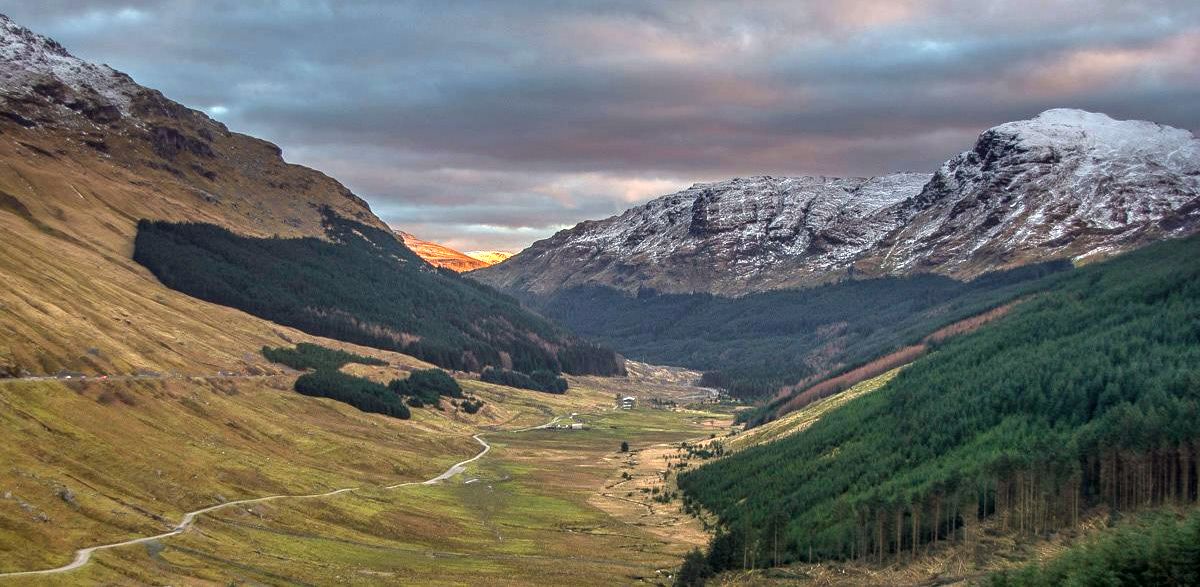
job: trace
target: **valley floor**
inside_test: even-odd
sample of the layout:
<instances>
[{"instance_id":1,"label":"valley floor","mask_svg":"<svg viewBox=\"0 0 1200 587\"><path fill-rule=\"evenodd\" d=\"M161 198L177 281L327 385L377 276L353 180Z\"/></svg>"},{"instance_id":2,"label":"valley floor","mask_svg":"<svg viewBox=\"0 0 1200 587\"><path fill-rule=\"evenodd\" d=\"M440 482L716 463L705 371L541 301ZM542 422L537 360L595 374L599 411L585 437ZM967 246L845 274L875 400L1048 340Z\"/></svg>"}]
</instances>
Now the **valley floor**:
<instances>
[{"instance_id":1,"label":"valley floor","mask_svg":"<svg viewBox=\"0 0 1200 587\"><path fill-rule=\"evenodd\" d=\"M323 493L350 486L359 489L318 498L273 500L231 505L204 514L180 534L95 552L87 564L59 575L0 578L2 584L118 583L224 584L244 582L274 584L601 584L664 583L685 552L703 539L702 533L663 531L661 520L613 513L597 503L629 458L617 451L624 440L635 452L708 434L728 417L703 412L612 408L615 389L627 390L629 383L593 378L575 379L568 395L554 396L465 381L468 390L489 404L477 417L425 409L406 422L358 412L342 404L295 395L283 379L96 382L0 382L6 442L0 449L0 572L55 568L70 562L77 548L169 532L185 512L224 502L277 494ZM477 434L492 448L458 474L433 485L419 483L480 452ZM553 418L585 424L583 431L535 427Z\"/></svg>"}]
</instances>

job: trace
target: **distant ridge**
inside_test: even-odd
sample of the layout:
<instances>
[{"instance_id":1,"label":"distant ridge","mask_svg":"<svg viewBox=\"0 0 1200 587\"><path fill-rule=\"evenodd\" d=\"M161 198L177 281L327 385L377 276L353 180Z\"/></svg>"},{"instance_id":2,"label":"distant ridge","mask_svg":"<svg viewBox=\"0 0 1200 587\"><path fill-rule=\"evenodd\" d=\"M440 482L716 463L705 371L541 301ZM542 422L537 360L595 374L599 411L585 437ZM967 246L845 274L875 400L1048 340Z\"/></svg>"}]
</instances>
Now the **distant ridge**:
<instances>
[{"instance_id":1,"label":"distant ridge","mask_svg":"<svg viewBox=\"0 0 1200 587\"><path fill-rule=\"evenodd\" d=\"M421 239L410 233L402 231L395 231L401 238L406 246L427 262L435 266L449 269L460 273L490 266L487 262L438 243Z\"/></svg>"},{"instance_id":2,"label":"distant ridge","mask_svg":"<svg viewBox=\"0 0 1200 587\"><path fill-rule=\"evenodd\" d=\"M503 251L467 251L465 254L470 257L486 263L488 266L500 263L512 257L514 253Z\"/></svg>"}]
</instances>

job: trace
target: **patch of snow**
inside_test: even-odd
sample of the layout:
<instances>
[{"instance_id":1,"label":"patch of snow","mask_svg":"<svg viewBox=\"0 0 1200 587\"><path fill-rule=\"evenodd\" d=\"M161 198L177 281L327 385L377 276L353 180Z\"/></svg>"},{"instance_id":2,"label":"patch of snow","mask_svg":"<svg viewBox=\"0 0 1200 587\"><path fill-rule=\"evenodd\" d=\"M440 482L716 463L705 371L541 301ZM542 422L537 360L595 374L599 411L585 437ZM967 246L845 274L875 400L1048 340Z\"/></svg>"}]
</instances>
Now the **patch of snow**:
<instances>
[{"instance_id":1,"label":"patch of snow","mask_svg":"<svg viewBox=\"0 0 1200 587\"><path fill-rule=\"evenodd\" d=\"M130 77L105 65L96 65L74 57L56 42L17 24L5 15L0 15L0 90L7 94L28 95L32 90L32 86L46 77L56 79L77 92L88 95L92 90L123 113L128 115L132 96L141 89Z\"/></svg>"}]
</instances>

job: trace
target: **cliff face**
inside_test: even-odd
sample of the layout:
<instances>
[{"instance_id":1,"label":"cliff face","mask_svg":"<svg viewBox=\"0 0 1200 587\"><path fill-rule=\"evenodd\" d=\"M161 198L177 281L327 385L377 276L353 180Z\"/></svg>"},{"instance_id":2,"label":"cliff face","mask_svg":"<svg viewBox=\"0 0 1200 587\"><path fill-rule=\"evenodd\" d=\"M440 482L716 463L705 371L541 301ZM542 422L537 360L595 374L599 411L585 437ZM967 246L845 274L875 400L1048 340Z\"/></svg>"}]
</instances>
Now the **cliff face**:
<instances>
[{"instance_id":1,"label":"cliff face","mask_svg":"<svg viewBox=\"0 0 1200 587\"><path fill-rule=\"evenodd\" d=\"M471 274L499 287L544 294L577 285L604 285L633 292L647 286L661 291L733 294L815 284L851 275L890 275L929 271L966 279L987 271L1056 258L1084 259L1118 253L1154 240L1196 232L1200 216L1200 143L1187 131L1140 121L1116 121L1105 115L1073 110L1050 110L1033 119L1001 125L982 133L974 149L948 160L935 174L897 174L873 178L751 177L698 185L603 220L585 222L537 243L503 263Z\"/></svg>"}]
</instances>

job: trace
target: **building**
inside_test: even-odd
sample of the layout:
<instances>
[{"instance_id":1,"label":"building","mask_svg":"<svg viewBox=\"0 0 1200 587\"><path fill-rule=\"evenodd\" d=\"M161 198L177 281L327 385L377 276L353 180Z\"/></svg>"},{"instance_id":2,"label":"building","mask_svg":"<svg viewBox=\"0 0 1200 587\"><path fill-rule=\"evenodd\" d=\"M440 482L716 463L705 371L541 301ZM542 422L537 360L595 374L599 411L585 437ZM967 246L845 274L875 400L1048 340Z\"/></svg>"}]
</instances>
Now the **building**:
<instances>
[{"instance_id":1,"label":"building","mask_svg":"<svg viewBox=\"0 0 1200 587\"><path fill-rule=\"evenodd\" d=\"M636 407L636 398L632 396L625 396L620 399L620 405L621 409L630 410Z\"/></svg>"}]
</instances>

